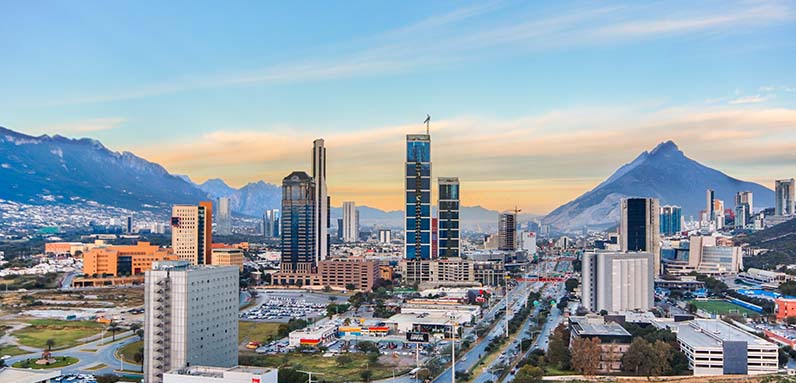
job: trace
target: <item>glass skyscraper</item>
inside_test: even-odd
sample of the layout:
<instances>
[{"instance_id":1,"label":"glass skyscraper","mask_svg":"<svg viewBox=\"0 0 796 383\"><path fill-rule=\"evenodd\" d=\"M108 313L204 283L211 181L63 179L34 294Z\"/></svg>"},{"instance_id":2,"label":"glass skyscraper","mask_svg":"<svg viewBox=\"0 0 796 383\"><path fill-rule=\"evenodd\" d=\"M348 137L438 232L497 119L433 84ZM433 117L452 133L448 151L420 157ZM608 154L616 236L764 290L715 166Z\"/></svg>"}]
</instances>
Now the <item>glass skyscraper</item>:
<instances>
[{"instance_id":1,"label":"glass skyscraper","mask_svg":"<svg viewBox=\"0 0 796 383\"><path fill-rule=\"evenodd\" d=\"M281 272L313 272L317 266L317 237L315 231L318 225L316 225L315 184L313 178L303 171L295 171L283 179L282 194L281 241Z\"/></svg>"},{"instance_id":2,"label":"glass skyscraper","mask_svg":"<svg viewBox=\"0 0 796 383\"><path fill-rule=\"evenodd\" d=\"M405 189L405 253L406 259L417 260L421 259L426 260L431 258L431 159L430 134L411 134L406 137L407 141Z\"/></svg>"},{"instance_id":3,"label":"glass skyscraper","mask_svg":"<svg viewBox=\"0 0 796 383\"><path fill-rule=\"evenodd\" d=\"M682 210L680 206L670 206L669 205L661 207L660 222L660 234L669 236L680 233L682 230L681 224Z\"/></svg>"},{"instance_id":4,"label":"glass skyscraper","mask_svg":"<svg viewBox=\"0 0 796 383\"><path fill-rule=\"evenodd\" d=\"M460 186L458 177L441 177L438 179L439 187L439 193L438 197L439 203L438 231L439 247L439 257L444 258L459 257L460 253Z\"/></svg>"}]
</instances>

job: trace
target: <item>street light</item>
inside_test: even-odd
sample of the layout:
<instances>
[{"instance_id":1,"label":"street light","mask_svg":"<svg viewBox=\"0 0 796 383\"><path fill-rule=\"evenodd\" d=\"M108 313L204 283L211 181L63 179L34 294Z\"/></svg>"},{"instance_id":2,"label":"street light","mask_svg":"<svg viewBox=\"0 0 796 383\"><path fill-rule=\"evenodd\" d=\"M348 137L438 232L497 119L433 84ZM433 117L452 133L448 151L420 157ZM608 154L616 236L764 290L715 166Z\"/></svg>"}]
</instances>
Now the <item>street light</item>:
<instances>
[{"instance_id":1,"label":"street light","mask_svg":"<svg viewBox=\"0 0 796 383\"><path fill-rule=\"evenodd\" d=\"M455 358L455 352L456 330L456 326L457 324L455 314L451 312L449 314L449 318L452 328L451 354L451 358L452 362L451 367L452 376L451 383L455 383L455 377L456 373L455 364L456 363Z\"/></svg>"}]
</instances>

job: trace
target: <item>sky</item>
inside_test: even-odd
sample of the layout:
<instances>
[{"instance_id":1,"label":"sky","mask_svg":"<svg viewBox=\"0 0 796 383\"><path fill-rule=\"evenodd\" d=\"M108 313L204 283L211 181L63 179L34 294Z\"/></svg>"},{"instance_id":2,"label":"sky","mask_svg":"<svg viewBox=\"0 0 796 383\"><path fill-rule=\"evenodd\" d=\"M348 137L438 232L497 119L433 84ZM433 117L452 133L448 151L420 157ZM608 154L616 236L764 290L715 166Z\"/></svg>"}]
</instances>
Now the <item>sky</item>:
<instances>
[{"instance_id":1,"label":"sky","mask_svg":"<svg viewBox=\"0 0 796 383\"><path fill-rule=\"evenodd\" d=\"M771 186L774 179L796 177L796 1L529 2L525 1L311 1L289 2L238 1L0 1L0 126L33 135L48 134L97 138L112 150L130 151L198 182L217 177L236 187L260 180L276 184L293 170L309 170L312 139L326 139L329 189L335 206L346 200L384 209L402 208L405 134L424 132L425 115L431 114L433 176L459 176L464 204L503 210L518 206L530 213L546 213L597 185L620 166L662 141L674 140L689 157L734 176Z\"/></svg>"}]
</instances>

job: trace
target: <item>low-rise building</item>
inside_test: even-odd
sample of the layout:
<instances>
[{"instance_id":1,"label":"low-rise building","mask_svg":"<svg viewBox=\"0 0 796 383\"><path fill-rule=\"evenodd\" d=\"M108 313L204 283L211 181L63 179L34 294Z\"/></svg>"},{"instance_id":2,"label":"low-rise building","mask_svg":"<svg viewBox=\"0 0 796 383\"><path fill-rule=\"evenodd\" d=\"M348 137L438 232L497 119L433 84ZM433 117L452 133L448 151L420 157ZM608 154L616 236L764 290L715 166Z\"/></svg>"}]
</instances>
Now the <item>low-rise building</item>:
<instances>
[{"instance_id":1,"label":"low-rise building","mask_svg":"<svg viewBox=\"0 0 796 383\"><path fill-rule=\"evenodd\" d=\"M223 266L237 266L242 272L243 268L244 258L244 253L242 249L225 247L226 248L212 248L212 265Z\"/></svg>"},{"instance_id":2,"label":"low-rise building","mask_svg":"<svg viewBox=\"0 0 796 383\"><path fill-rule=\"evenodd\" d=\"M47 383L55 381L53 379L61 375L61 370L36 370L5 367L6 368L0 368L0 382L17 383Z\"/></svg>"},{"instance_id":3,"label":"low-rise building","mask_svg":"<svg viewBox=\"0 0 796 383\"><path fill-rule=\"evenodd\" d=\"M776 319L779 321L783 321L790 317L796 317L796 298L787 298L782 297L775 299L776 311Z\"/></svg>"},{"instance_id":4,"label":"low-rise building","mask_svg":"<svg viewBox=\"0 0 796 383\"><path fill-rule=\"evenodd\" d=\"M259 367L240 366L229 368L201 366L192 366L184 368L171 370L163 374L163 383L278 383L278 369Z\"/></svg>"},{"instance_id":5,"label":"low-rise building","mask_svg":"<svg viewBox=\"0 0 796 383\"><path fill-rule=\"evenodd\" d=\"M630 333L617 323L613 322L606 322L602 316L596 316L574 317L569 317L570 339L570 346L575 338L595 338L600 340L601 354L598 369L600 373L610 373L621 372L622 366L622 358L629 348L632 341L632 337Z\"/></svg>"},{"instance_id":6,"label":"low-rise building","mask_svg":"<svg viewBox=\"0 0 796 383\"><path fill-rule=\"evenodd\" d=\"M431 334L439 339L449 338L453 327L454 326L458 327L463 325L469 323L469 317L467 313L461 312L404 313L402 312L384 320L385 325L392 328L397 332L403 334L409 332L423 332Z\"/></svg>"},{"instance_id":7,"label":"low-rise building","mask_svg":"<svg viewBox=\"0 0 796 383\"><path fill-rule=\"evenodd\" d=\"M289 345L293 347L306 346L310 346L315 347L324 345L333 339L337 332L337 325L331 322L324 323L326 324L295 330L289 334Z\"/></svg>"},{"instance_id":8,"label":"low-rise building","mask_svg":"<svg viewBox=\"0 0 796 383\"><path fill-rule=\"evenodd\" d=\"M172 250L153 245L148 242L139 242L135 245L111 246L102 246L96 247L83 254L83 273L89 276L97 275L100 276L127 276L143 274L147 271L151 270L153 262L172 260L178 260L177 256L173 254Z\"/></svg>"},{"instance_id":9,"label":"low-rise building","mask_svg":"<svg viewBox=\"0 0 796 383\"><path fill-rule=\"evenodd\" d=\"M785 273L759 269L755 268L750 268L746 271L738 274L738 278L747 283L758 285L765 287L776 288L782 283L792 279L793 277Z\"/></svg>"}]
</instances>

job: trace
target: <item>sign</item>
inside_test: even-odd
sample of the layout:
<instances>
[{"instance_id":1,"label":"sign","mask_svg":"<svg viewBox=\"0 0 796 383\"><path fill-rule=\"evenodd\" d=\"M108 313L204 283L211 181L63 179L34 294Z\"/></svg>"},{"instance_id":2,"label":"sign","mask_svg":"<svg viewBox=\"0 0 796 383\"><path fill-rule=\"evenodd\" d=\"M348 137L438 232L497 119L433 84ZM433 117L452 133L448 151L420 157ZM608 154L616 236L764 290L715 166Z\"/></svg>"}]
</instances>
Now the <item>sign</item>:
<instances>
[{"instance_id":1,"label":"sign","mask_svg":"<svg viewBox=\"0 0 796 383\"><path fill-rule=\"evenodd\" d=\"M254 377L252 378L251 379L251 383L261 383L261 379L260 378L256 378Z\"/></svg>"},{"instance_id":2,"label":"sign","mask_svg":"<svg viewBox=\"0 0 796 383\"><path fill-rule=\"evenodd\" d=\"M406 335L406 340L407 342L416 343L428 343L429 341L429 335L428 333L418 332L407 332Z\"/></svg>"}]
</instances>

